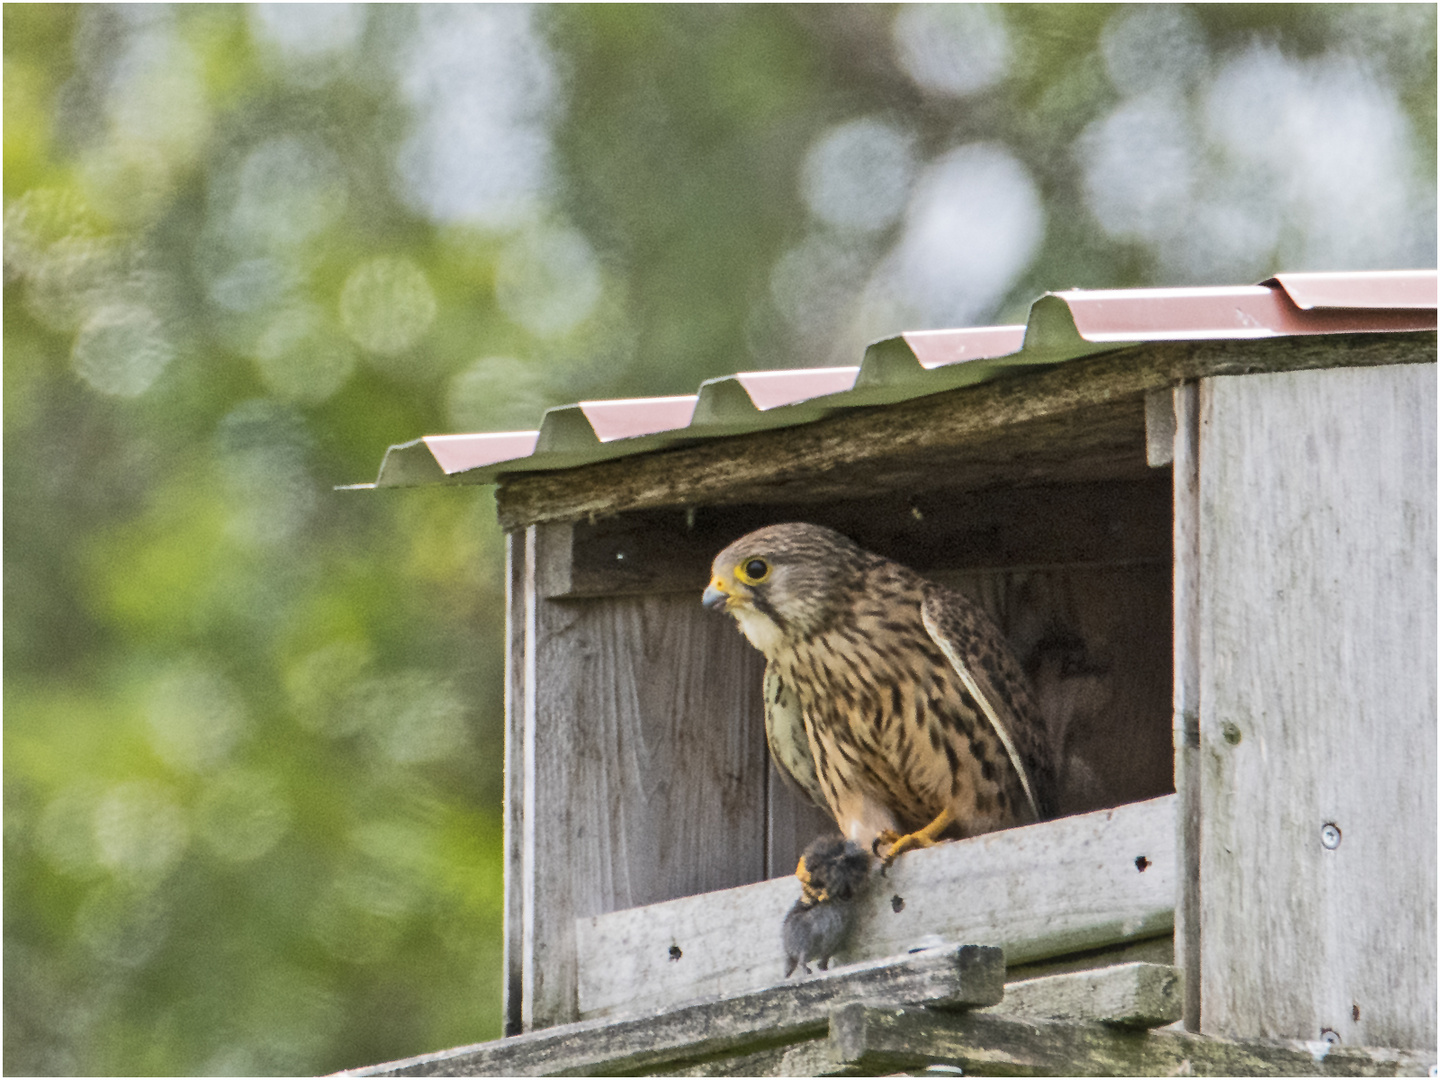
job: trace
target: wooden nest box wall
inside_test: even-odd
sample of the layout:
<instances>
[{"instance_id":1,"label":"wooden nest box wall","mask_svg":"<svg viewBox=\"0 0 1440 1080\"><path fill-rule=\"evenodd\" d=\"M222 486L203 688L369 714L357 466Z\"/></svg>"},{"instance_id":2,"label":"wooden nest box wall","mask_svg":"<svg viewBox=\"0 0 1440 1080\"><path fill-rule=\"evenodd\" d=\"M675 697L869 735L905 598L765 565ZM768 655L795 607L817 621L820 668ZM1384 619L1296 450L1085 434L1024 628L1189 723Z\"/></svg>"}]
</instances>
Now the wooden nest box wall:
<instances>
[{"instance_id":1,"label":"wooden nest box wall","mask_svg":"<svg viewBox=\"0 0 1440 1080\"><path fill-rule=\"evenodd\" d=\"M791 876L800 849L830 824L781 785L766 758L760 658L728 620L701 607L710 561L731 540L766 523L810 520L973 595L993 614L1025 662L1063 752L1062 812L1075 817L964 843L1002 867L997 881L926 898L927 851L900 859L911 894L894 896L897 929L862 926L878 956L927 927L1008 888L997 908L1061 929L1006 946L1010 961L1087 966L1144 955L1182 968L1189 1028L1231 1037L1333 1039L1350 1046L1433 1047L1436 1037L1435 334L1386 333L1138 345L895 404L558 471L502 474L496 498L509 539L507 710L507 1032L522 1032L779 980L779 918L795 889ZM1095 888L1125 893L1114 912L1096 900L1085 932L1064 930Z\"/></svg>"}]
</instances>

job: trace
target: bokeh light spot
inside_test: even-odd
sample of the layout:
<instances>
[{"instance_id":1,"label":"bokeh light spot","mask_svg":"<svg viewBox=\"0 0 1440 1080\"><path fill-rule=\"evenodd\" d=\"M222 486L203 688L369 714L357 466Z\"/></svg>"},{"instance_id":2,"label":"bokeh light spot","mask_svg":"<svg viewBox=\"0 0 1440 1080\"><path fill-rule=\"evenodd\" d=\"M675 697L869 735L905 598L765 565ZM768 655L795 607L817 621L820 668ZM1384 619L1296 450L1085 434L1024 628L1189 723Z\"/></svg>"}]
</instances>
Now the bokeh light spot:
<instances>
[{"instance_id":1,"label":"bokeh light spot","mask_svg":"<svg viewBox=\"0 0 1440 1080\"><path fill-rule=\"evenodd\" d=\"M235 771L223 774L208 784L197 806L197 832L210 850L223 861L237 863L252 861L270 851L286 832L291 821L291 809L274 775L252 771Z\"/></svg>"},{"instance_id":2,"label":"bokeh light spot","mask_svg":"<svg viewBox=\"0 0 1440 1080\"><path fill-rule=\"evenodd\" d=\"M1162 88L1187 86L1197 80L1209 65L1209 55L1203 33L1194 14L1182 5L1146 4L1122 7L1107 23L1101 37L1101 53L1112 83L1124 94L1142 94Z\"/></svg>"},{"instance_id":3,"label":"bokeh light spot","mask_svg":"<svg viewBox=\"0 0 1440 1080\"><path fill-rule=\"evenodd\" d=\"M468 741L465 721L467 710L464 700L445 677L429 671L411 670L367 679L358 688L352 705L360 711L369 740L384 757L396 763L411 764L443 759L462 750Z\"/></svg>"},{"instance_id":4,"label":"bokeh light spot","mask_svg":"<svg viewBox=\"0 0 1440 1080\"><path fill-rule=\"evenodd\" d=\"M165 789L148 781L130 781L113 787L100 799L95 811L94 826L99 858L102 865L124 876L155 878L163 876L180 858L188 844L189 832L183 812Z\"/></svg>"},{"instance_id":5,"label":"bokeh light spot","mask_svg":"<svg viewBox=\"0 0 1440 1080\"><path fill-rule=\"evenodd\" d=\"M536 12L527 5L417 5L418 30L398 61L400 89L416 113L415 125L397 153L397 172L409 201L435 221L472 223L496 229L513 228L534 217L551 182L553 152L548 124L558 98L558 80L546 42L536 26Z\"/></svg>"},{"instance_id":6,"label":"bokeh light spot","mask_svg":"<svg viewBox=\"0 0 1440 1080\"><path fill-rule=\"evenodd\" d=\"M161 676L151 691L146 715L152 748L168 765L186 771L205 771L221 763L229 754L248 724L248 712L238 691L229 681L201 660L191 658Z\"/></svg>"},{"instance_id":7,"label":"bokeh light spot","mask_svg":"<svg viewBox=\"0 0 1440 1080\"><path fill-rule=\"evenodd\" d=\"M85 783L65 788L47 804L39 819L37 833L38 845L48 863L63 873L79 876L89 875L97 869L100 858L94 825L101 792Z\"/></svg>"},{"instance_id":8,"label":"bokeh light spot","mask_svg":"<svg viewBox=\"0 0 1440 1080\"><path fill-rule=\"evenodd\" d=\"M247 7L252 33L265 44L276 50L284 60L309 74L353 52L363 36L367 19L366 5L357 3L259 3Z\"/></svg>"},{"instance_id":9,"label":"bokeh light spot","mask_svg":"<svg viewBox=\"0 0 1440 1080\"><path fill-rule=\"evenodd\" d=\"M94 390L113 397L134 398L148 391L172 360L174 352L159 320L149 309L138 305L110 304L98 310L87 319L77 335L72 350L72 366L82 380Z\"/></svg>"},{"instance_id":10,"label":"bokeh light spot","mask_svg":"<svg viewBox=\"0 0 1440 1080\"><path fill-rule=\"evenodd\" d=\"M877 285L897 306L904 328L919 329L973 325L988 315L1030 264L1045 232L1045 213L1038 189L1025 167L1008 150L997 144L980 143L957 147L930 165L918 182L907 210L902 235L877 272Z\"/></svg>"},{"instance_id":11,"label":"bokeh light spot","mask_svg":"<svg viewBox=\"0 0 1440 1080\"><path fill-rule=\"evenodd\" d=\"M141 892L130 886L111 883L94 888L86 898L76 915L76 936L96 958L105 963L126 967L136 967L149 960L163 943L168 931L170 920L161 896L155 891Z\"/></svg>"},{"instance_id":12,"label":"bokeh light spot","mask_svg":"<svg viewBox=\"0 0 1440 1080\"><path fill-rule=\"evenodd\" d=\"M297 245L331 225L343 211L348 196L341 166L331 151L316 140L288 134L265 141L251 150L240 166L236 178L235 200L231 212L231 226L240 236L263 248Z\"/></svg>"},{"instance_id":13,"label":"bokeh light spot","mask_svg":"<svg viewBox=\"0 0 1440 1080\"><path fill-rule=\"evenodd\" d=\"M996 6L981 4L911 4L903 7L895 17L892 33L896 54L902 68L921 89L949 96L965 96L987 89L1002 80L1009 64L1011 52L1009 35L1002 16Z\"/></svg>"},{"instance_id":14,"label":"bokeh light spot","mask_svg":"<svg viewBox=\"0 0 1440 1080\"><path fill-rule=\"evenodd\" d=\"M893 125L875 118L863 118L839 124L817 139L807 155L802 174L802 188L809 209L814 216L832 227L874 231L891 224L903 210L915 168L913 139Z\"/></svg>"},{"instance_id":15,"label":"bokeh light spot","mask_svg":"<svg viewBox=\"0 0 1440 1080\"><path fill-rule=\"evenodd\" d=\"M773 267L770 279L770 292L776 307L796 331L803 335L826 335L845 319L847 309L864 283L871 266L870 251L846 236L828 232L816 232L783 254Z\"/></svg>"},{"instance_id":16,"label":"bokeh light spot","mask_svg":"<svg viewBox=\"0 0 1440 1080\"><path fill-rule=\"evenodd\" d=\"M373 649L364 641L341 639L326 644L305 655L286 670L285 685L290 702L301 725L309 730L342 737L358 731L364 719L359 710L349 707L349 701L373 660Z\"/></svg>"},{"instance_id":17,"label":"bokeh light spot","mask_svg":"<svg viewBox=\"0 0 1440 1080\"><path fill-rule=\"evenodd\" d=\"M268 389L279 398L307 405L317 404L329 398L344 386L355 368L356 356L352 345L329 327L319 311L311 306L300 306L285 309L276 316L261 334L254 349L254 358L263 381Z\"/></svg>"},{"instance_id":18,"label":"bokeh light spot","mask_svg":"<svg viewBox=\"0 0 1440 1080\"><path fill-rule=\"evenodd\" d=\"M352 339L368 352L388 356L401 353L413 347L429 329L437 313L437 302L425 274L413 260L403 257L381 256L362 263L347 278L340 297L340 313L343 326Z\"/></svg>"},{"instance_id":19,"label":"bokeh light spot","mask_svg":"<svg viewBox=\"0 0 1440 1080\"><path fill-rule=\"evenodd\" d=\"M508 245L501 254L496 270L496 296L501 309L513 320L537 336L550 337L567 333L584 321L594 309L601 296L602 284L599 264L584 236L569 228L540 228L523 233Z\"/></svg>"}]
</instances>

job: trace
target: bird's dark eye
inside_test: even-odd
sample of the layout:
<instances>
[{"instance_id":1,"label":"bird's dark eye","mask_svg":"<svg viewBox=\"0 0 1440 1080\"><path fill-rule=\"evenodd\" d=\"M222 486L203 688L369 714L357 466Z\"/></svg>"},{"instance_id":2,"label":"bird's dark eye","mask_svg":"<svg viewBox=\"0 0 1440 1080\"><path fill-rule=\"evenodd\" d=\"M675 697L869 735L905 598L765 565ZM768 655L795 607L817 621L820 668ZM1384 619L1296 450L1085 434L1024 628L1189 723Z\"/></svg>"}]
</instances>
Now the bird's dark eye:
<instances>
[{"instance_id":1,"label":"bird's dark eye","mask_svg":"<svg viewBox=\"0 0 1440 1080\"><path fill-rule=\"evenodd\" d=\"M765 560L757 558L747 561L739 570L739 575L746 584L757 584L763 581L768 575L770 571L770 566Z\"/></svg>"}]
</instances>

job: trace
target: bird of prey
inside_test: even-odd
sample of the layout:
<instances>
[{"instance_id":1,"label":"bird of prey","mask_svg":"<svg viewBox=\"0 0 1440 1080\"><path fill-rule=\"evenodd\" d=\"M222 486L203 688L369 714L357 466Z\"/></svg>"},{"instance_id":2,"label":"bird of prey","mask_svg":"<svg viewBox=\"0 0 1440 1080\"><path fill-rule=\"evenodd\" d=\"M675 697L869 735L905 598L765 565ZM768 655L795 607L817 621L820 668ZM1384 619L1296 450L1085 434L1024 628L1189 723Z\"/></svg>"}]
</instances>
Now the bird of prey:
<instances>
[{"instance_id":1,"label":"bird of prey","mask_svg":"<svg viewBox=\"0 0 1440 1080\"><path fill-rule=\"evenodd\" d=\"M1019 663L998 628L973 601L888 559L866 551L836 531L811 524L795 523L763 527L735 541L716 556L703 603L731 614L748 640L767 657L764 685L767 742L779 772L834 818L844 836L883 855L887 866L904 850L1045 819L1053 814L1054 777L1045 728ZM805 881L804 859L797 873Z\"/></svg>"},{"instance_id":2,"label":"bird of prey","mask_svg":"<svg viewBox=\"0 0 1440 1080\"><path fill-rule=\"evenodd\" d=\"M801 858L800 871L804 874L802 895L783 920L782 935L786 956L785 977L789 977L798 965L806 975L810 974L809 961L818 959L818 967L823 971L849 928L856 896L867 877L871 862L870 852L851 841L838 836L818 838L810 844Z\"/></svg>"}]
</instances>

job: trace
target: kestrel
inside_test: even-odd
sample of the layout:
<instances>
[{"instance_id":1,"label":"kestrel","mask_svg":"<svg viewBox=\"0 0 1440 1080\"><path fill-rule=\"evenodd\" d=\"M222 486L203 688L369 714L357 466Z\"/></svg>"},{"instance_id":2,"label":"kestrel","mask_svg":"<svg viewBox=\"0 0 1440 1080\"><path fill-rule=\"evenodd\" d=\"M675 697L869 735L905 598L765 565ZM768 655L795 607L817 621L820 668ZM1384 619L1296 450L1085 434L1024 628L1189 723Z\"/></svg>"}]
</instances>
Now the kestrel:
<instances>
[{"instance_id":1,"label":"kestrel","mask_svg":"<svg viewBox=\"0 0 1440 1080\"><path fill-rule=\"evenodd\" d=\"M834 817L844 837L883 853L887 864L904 850L1044 819L1052 815L1054 782L1046 729L1018 661L1000 631L982 609L960 593L930 581L892 560L870 553L832 529L795 522L762 528L735 541L716 557L703 603L733 615L746 638L767 657L764 684L767 742L779 772Z\"/></svg>"}]
</instances>

